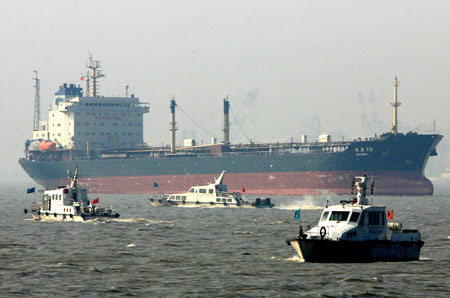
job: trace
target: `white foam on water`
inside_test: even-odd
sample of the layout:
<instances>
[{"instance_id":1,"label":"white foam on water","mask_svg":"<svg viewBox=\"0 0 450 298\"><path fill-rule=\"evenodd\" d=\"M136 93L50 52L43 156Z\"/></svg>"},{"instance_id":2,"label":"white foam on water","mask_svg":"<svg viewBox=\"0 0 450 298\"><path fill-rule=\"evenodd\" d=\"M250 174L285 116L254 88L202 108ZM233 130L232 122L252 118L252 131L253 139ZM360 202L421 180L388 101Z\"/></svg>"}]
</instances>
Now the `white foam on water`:
<instances>
[{"instance_id":1,"label":"white foam on water","mask_svg":"<svg viewBox=\"0 0 450 298\"><path fill-rule=\"evenodd\" d=\"M145 218L120 218L118 219L114 219L112 220L116 222L129 223L143 223L147 225L154 224L172 224L172 222L159 220L153 220Z\"/></svg>"},{"instance_id":2,"label":"white foam on water","mask_svg":"<svg viewBox=\"0 0 450 298\"><path fill-rule=\"evenodd\" d=\"M298 200L287 202L282 202L278 204L277 204L276 208L286 210L292 210L305 209L309 210L322 209L325 207L321 205L320 206L317 197L309 196L305 196L303 197L296 199Z\"/></svg>"},{"instance_id":3,"label":"white foam on water","mask_svg":"<svg viewBox=\"0 0 450 298\"><path fill-rule=\"evenodd\" d=\"M135 247L136 245L132 243L131 243L126 246L128 247Z\"/></svg>"},{"instance_id":4,"label":"white foam on water","mask_svg":"<svg viewBox=\"0 0 450 298\"><path fill-rule=\"evenodd\" d=\"M300 263L304 262L304 259L302 259L297 255L295 255L291 257L286 259L288 261L296 262Z\"/></svg>"},{"instance_id":5,"label":"white foam on water","mask_svg":"<svg viewBox=\"0 0 450 298\"><path fill-rule=\"evenodd\" d=\"M252 232L250 231L235 231L232 233L237 234L252 234Z\"/></svg>"}]
</instances>

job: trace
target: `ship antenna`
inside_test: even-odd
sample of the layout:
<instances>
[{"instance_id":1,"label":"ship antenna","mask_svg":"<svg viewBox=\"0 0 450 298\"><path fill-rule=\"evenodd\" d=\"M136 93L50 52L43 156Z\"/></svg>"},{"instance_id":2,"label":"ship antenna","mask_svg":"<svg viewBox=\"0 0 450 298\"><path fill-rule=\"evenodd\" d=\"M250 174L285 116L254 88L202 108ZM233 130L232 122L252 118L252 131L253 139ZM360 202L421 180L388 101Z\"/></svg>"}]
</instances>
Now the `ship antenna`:
<instances>
[{"instance_id":1,"label":"ship antenna","mask_svg":"<svg viewBox=\"0 0 450 298\"><path fill-rule=\"evenodd\" d=\"M397 87L399 86L397 78L397 76L395 76L394 85L394 100L392 104L391 104L393 108L393 114L392 131L391 129L392 134L396 135L398 132L397 110L397 107L401 105L402 104L397 101Z\"/></svg>"},{"instance_id":2,"label":"ship antenna","mask_svg":"<svg viewBox=\"0 0 450 298\"><path fill-rule=\"evenodd\" d=\"M34 131L38 131L39 129L40 115L40 80L38 77L38 73L35 69L34 72L34 76L33 80L35 80L35 86L34 84L35 89L35 93L34 112L34 118L33 129Z\"/></svg>"},{"instance_id":3,"label":"ship antenna","mask_svg":"<svg viewBox=\"0 0 450 298\"><path fill-rule=\"evenodd\" d=\"M91 78L90 87L90 97L97 97L98 85L97 79L98 79L105 76L100 69L100 62L102 61L97 60L93 60L92 55L90 55L88 60L86 63L86 67L90 69L91 69L91 73L89 77Z\"/></svg>"},{"instance_id":4,"label":"ship antenna","mask_svg":"<svg viewBox=\"0 0 450 298\"><path fill-rule=\"evenodd\" d=\"M174 94L170 102L171 119L170 126L171 146L171 153L174 153L176 149L176 143L175 145L176 139L176 128L175 113L175 109L177 105L175 100L175 96Z\"/></svg>"},{"instance_id":5,"label":"ship antenna","mask_svg":"<svg viewBox=\"0 0 450 298\"><path fill-rule=\"evenodd\" d=\"M224 136L224 145L227 146L230 144L230 131L229 112L230 104L227 95L227 97L223 99L224 111L224 124L223 128Z\"/></svg>"}]
</instances>

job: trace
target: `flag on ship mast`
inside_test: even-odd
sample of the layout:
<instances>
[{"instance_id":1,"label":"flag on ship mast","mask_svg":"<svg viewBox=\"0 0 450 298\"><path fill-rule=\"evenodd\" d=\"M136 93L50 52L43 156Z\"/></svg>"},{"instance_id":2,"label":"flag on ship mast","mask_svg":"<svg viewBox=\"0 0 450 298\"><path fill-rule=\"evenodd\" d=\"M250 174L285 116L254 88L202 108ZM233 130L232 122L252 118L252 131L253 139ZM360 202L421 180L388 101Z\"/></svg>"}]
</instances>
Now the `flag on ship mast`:
<instances>
[{"instance_id":1,"label":"flag on ship mast","mask_svg":"<svg viewBox=\"0 0 450 298\"><path fill-rule=\"evenodd\" d=\"M34 193L35 191L35 187L31 187L33 188L28 188L27 191L27 193Z\"/></svg>"},{"instance_id":2,"label":"flag on ship mast","mask_svg":"<svg viewBox=\"0 0 450 298\"><path fill-rule=\"evenodd\" d=\"M91 205L94 204L99 204L99 198L98 197L94 199L91 203Z\"/></svg>"}]
</instances>

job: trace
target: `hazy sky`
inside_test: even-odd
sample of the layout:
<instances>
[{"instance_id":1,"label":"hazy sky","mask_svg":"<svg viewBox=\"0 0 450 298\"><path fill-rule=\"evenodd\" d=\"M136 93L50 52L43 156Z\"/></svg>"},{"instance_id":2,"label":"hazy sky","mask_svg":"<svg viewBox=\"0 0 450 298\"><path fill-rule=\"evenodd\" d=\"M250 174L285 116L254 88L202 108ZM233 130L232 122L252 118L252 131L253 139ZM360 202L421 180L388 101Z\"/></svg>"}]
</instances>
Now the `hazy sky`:
<instances>
[{"instance_id":1,"label":"hazy sky","mask_svg":"<svg viewBox=\"0 0 450 298\"><path fill-rule=\"evenodd\" d=\"M100 94L107 96L124 95L124 83L130 84L130 92L151 106L151 112L145 115L145 143L154 144L169 143L169 100L174 93L179 107L203 126L202 130L179 110L177 115L179 143L184 134L188 138L194 129L196 139L208 142L212 136L207 131L222 141L222 99L229 95L232 112L231 141L247 141L234 117L240 119L242 129L249 138L259 141L298 138L307 131L312 117L319 117L324 132L338 132L349 137L363 136L358 92L362 92L365 100L367 117L370 121L369 89L374 91L378 117L388 129L391 123L392 81L397 74L400 82L399 100L402 104L399 111L399 130L404 132L409 129L427 132L435 119L437 130L446 137L450 135L450 1L231 1L85 1L1 0L0 22L1 108L1 151L0 168L3 180L28 179L16 161L23 156L24 140L32 138L34 94L32 70L38 70L41 81L41 114L46 117L49 104L59 85L65 82L81 84L80 73L86 73L85 64L88 52L101 61L106 77L100 81Z\"/></svg>"}]
</instances>

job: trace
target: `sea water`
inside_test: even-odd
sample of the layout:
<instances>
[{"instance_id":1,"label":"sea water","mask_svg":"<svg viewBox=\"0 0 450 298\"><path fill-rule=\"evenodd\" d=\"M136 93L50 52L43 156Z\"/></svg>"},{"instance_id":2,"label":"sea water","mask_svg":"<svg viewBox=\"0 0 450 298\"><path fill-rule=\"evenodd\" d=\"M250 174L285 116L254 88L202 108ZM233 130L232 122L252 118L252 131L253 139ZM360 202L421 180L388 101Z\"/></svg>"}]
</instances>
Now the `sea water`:
<instances>
[{"instance_id":1,"label":"sea water","mask_svg":"<svg viewBox=\"0 0 450 298\"><path fill-rule=\"evenodd\" d=\"M25 190L31 185L1 185L0 206L0 297L40 296L95 297L101 296L116 297L128 296L213 297L284 297L323 296L342 297L355 296L450 297L450 196L402 197L375 196L373 202L394 210L394 220L402 222L405 228L419 228L425 242L419 261L397 263L383 262L364 264L324 264L300 262L295 252L284 240L298 234L298 221L294 219L294 210L301 209L301 224L305 227L315 225L325 204L335 204L350 196L273 196L274 209L183 208L152 207L146 195L99 195L101 205L114 207L122 216L116 220L81 222L40 222L31 220L31 215L23 213L38 197L33 194L27 195Z\"/></svg>"}]
</instances>

